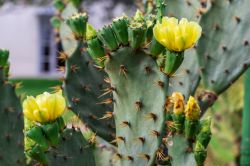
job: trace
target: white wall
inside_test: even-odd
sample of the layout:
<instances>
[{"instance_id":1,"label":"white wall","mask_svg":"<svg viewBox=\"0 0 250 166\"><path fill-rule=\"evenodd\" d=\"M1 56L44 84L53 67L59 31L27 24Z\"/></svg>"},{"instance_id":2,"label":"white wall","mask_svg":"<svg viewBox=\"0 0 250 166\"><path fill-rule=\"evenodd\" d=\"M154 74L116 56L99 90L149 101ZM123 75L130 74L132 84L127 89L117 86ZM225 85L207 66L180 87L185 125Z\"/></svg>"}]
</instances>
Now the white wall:
<instances>
[{"instance_id":1,"label":"white wall","mask_svg":"<svg viewBox=\"0 0 250 166\"><path fill-rule=\"evenodd\" d=\"M40 52L39 54L40 48L39 30L38 23L37 14L42 10L36 7L19 6L15 6L9 5L11 6L5 6L0 12L0 48L4 48L10 50L10 61L11 65L10 70L10 74L15 77L29 76L32 77L40 75L39 60Z\"/></svg>"},{"instance_id":2,"label":"white wall","mask_svg":"<svg viewBox=\"0 0 250 166\"><path fill-rule=\"evenodd\" d=\"M48 7L25 6L19 5L17 6L10 3L6 3L3 7L0 8L0 48L5 48L10 50L10 61L11 63L10 72L13 77L37 77L46 76L44 77L53 76L60 76L63 74L53 71L49 74L44 74L40 72L40 65L41 61L40 48L41 37L40 36L38 15L46 13L53 14L52 6ZM112 21L103 16L106 16L109 12L113 16L121 16L124 11L130 13L127 8L123 4L119 4L111 10L107 11L106 8L113 4L113 0L106 0L104 4L103 1L92 2L89 6L85 4L90 16L89 22L94 25L94 27L98 29L102 27L103 25L111 22Z\"/></svg>"}]
</instances>

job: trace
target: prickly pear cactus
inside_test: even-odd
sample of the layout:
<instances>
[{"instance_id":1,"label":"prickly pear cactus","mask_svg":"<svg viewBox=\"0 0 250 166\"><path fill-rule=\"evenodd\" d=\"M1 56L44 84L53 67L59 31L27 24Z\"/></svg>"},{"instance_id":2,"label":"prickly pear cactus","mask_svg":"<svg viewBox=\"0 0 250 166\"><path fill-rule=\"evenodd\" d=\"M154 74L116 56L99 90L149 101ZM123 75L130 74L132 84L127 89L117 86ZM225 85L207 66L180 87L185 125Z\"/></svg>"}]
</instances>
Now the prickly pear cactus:
<instances>
[{"instance_id":1,"label":"prickly pear cactus","mask_svg":"<svg viewBox=\"0 0 250 166\"><path fill-rule=\"evenodd\" d=\"M102 119L108 119L114 117L115 120L116 136L112 143L117 143L118 149L115 158L120 161L120 165L153 165L157 159L161 159L163 154L161 146L164 142L165 128L170 126L164 124L167 117L165 110L167 96L168 92L169 80L181 64L184 57L184 50L191 47L198 40L200 32L200 27L196 24L191 24L197 36L192 39L185 39L189 45L185 46L181 46L180 50L169 50L159 47L155 51L152 39L152 25L145 19L142 13L138 11L132 19L125 16L114 19L112 24L105 26L96 33L91 27L91 35L89 36L86 13L80 13L72 16L65 21L71 29L74 37L78 44L74 52L70 58L76 57L75 62L68 66L67 75L70 71L72 76L78 72L82 72L76 64L81 60L81 54L85 54L85 45L84 41L87 35L87 49L88 53L100 70L104 68L109 77L104 80L111 84L105 90L103 95L113 94L113 97L104 100L99 104L113 104L114 110L106 112ZM199 113L198 104L194 102L192 97L190 109L186 116L178 114L172 117L174 123L177 123L174 129L175 134L182 134L190 144L195 143L195 151L192 160L197 162L199 166L204 163L206 151L206 147L196 145L196 137L199 130ZM93 128L95 121L98 118L97 113L93 114L88 111L86 115L94 121L92 127L90 121L85 117L82 118L89 126ZM163 69L158 61L158 57L161 53L167 58L175 63L171 64L165 58ZM72 106L86 102L80 99L80 96L76 96L77 92L75 90ZM73 80L69 75L66 79L66 89L69 88L68 82ZM78 75L78 84L81 76L84 79L86 72ZM92 108L87 101L86 107ZM78 85L76 84L70 88L74 88ZM197 84L191 88L196 88ZM191 94L191 91L186 92ZM183 102L185 97L182 97ZM177 143L182 141L177 140ZM99 135L103 133L96 133Z\"/></svg>"},{"instance_id":2,"label":"prickly pear cactus","mask_svg":"<svg viewBox=\"0 0 250 166\"><path fill-rule=\"evenodd\" d=\"M151 165L154 161L156 151L160 145L161 137L161 131L163 130L164 122L164 106L167 93L168 83L168 78L164 74L159 71L156 64L151 57L142 50L134 50L128 47L124 47L111 54L111 56L106 63L106 70L109 75L111 82L111 86L115 88L114 94L114 109L116 128L116 141L118 144L118 152L117 157L121 159L122 165Z\"/></svg>"},{"instance_id":3,"label":"prickly pear cactus","mask_svg":"<svg viewBox=\"0 0 250 166\"><path fill-rule=\"evenodd\" d=\"M9 62L8 63L9 51L0 49L0 106L0 124L1 128L0 145L0 165L9 166L18 166L25 165L25 157L23 151L24 151L23 144L23 123L21 107L20 102L18 98L15 93L15 86L11 84L8 80Z\"/></svg>"},{"instance_id":4,"label":"prickly pear cactus","mask_svg":"<svg viewBox=\"0 0 250 166\"><path fill-rule=\"evenodd\" d=\"M161 72L156 62L148 51L143 49L144 45L147 45L148 40L146 38L147 27L144 18L140 12L137 12L134 18L130 20L126 15L115 19L111 25L108 25L98 31L98 33L88 40L88 51L97 64L104 61L104 67L109 77L107 82L109 82L111 87L108 92L113 93L113 98L104 101L103 103L112 103L114 106L114 112L106 114L106 118L114 117L116 129L116 137L112 142L118 144L118 151L114 158L121 161L121 165L151 165L154 163L156 152L161 142L164 125L165 109L165 102L168 90L168 78L165 74ZM102 52L104 46L106 54L99 55L98 52Z\"/></svg>"},{"instance_id":5,"label":"prickly pear cactus","mask_svg":"<svg viewBox=\"0 0 250 166\"><path fill-rule=\"evenodd\" d=\"M104 80L105 76L104 72L94 65L93 61L85 50L85 46L83 42L78 42L69 27L65 22L61 22L60 27L60 35L64 50L63 54L66 61L66 75L64 81L64 90L68 99L71 108L74 112L80 116L82 120L92 128L97 134L105 139L110 141L114 139L115 131L114 127L114 123L112 119L100 120L104 116L105 112L111 112L113 108L109 105L101 104L102 99L100 97L104 90L108 88L105 84ZM65 21L71 16L77 12L78 10L72 3L68 3L64 9L61 14L61 19Z\"/></svg>"},{"instance_id":6,"label":"prickly pear cactus","mask_svg":"<svg viewBox=\"0 0 250 166\"><path fill-rule=\"evenodd\" d=\"M203 36L200 41L199 46L197 49L200 66L201 68L203 81L206 88L213 91L218 94L222 92L227 88L248 68L250 61L249 54L250 50L249 43L250 30L247 28L250 22L247 17L250 13L247 7L250 3L248 0L244 0L238 1L234 0L230 1L219 0L213 1L210 9L207 13L202 16L200 23L203 28Z\"/></svg>"}]
</instances>

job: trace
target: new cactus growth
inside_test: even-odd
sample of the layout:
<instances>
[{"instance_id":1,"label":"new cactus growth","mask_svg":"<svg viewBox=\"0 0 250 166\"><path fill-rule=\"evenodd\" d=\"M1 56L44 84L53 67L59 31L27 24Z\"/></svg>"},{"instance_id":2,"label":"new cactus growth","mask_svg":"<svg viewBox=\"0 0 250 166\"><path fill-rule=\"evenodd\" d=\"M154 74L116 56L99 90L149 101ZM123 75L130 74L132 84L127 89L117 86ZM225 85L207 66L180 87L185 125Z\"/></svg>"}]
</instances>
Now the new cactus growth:
<instances>
[{"instance_id":1,"label":"new cactus growth","mask_svg":"<svg viewBox=\"0 0 250 166\"><path fill-rule=\"evenodd\" d=\"M128 30L128 32L130 47L134 48L132 49L137 49L144 43L146 35L146 27L145 23L141 22L143 23L139 22L135 21L135 22L130 23Z\"/></svg>"},{"instance_id":2,"label":"new cactus growth","mask_svg":"<svg viewBox=\"0 0 250 166\"><path fill-rule=\"evenodd\" d=\"M194 99L191 95L185 107L185 118L181 121L178 119L171 119L167 122L169 130L168 131L168 135L165 140L167 140L165 143L169 149L169 153L164 155L169 155L169 157L166 157L165 160L170 160L172 166L189 166L196 165L200 166L204 165L207 153L206 149L209 142L211 138L211 132L210 128L211 124L211 118L200 120L199 119L200 108L198 107L196 99ZM178 114L184 114L184 107L183 98L180 93L173 93L171 102L172 102L172 108L167 106L167 110L174 118ZM172 122L175 130L171 130L171 120ZM185 128L177 128L182 125ZM178 108L176 111L176 106Z\"/></svg>"},{"instance_id":3,"label":"new cactus growth","mask_svg":"<svg viewBox=\"0 0 250 166\"><path fill-rule=\"evenodd\" d=\"M190 96L185 109L185 115L186 119L185 124L185 135L187 139L194 140L197 132L198 127L198 120L200 116L200 108L196 100L191 96Z\"/></svg>"},{"instance_id":4,"label":"new cactus growth","mask_svg":"<svg viewBox=\"0 0 250 166\"><path fill-rule=\"evenodd\" d=\"M69 26L73 33L76 38L81 40L86 38L87 25L88 17L86 13L79 13L77 14L76 14L72 16L66 20L66 24Z\"/></svg>"},{"instance_id":5,"label":"new cactus growth","mask_svg":"<svg viewBox=\"0 0 250 166\"><path fill-rule=\"evenodd\" d=\"M99 39L104 45L105 47L111 51L113 51L117 49L118 47L118 40L117 42L116 37L111 25L107 25L109 26L106 26L100 30L97 34L97 35Z\"/></svg>"},{"instance_id":6,"label":"new cactus growth","mask_svg":"<svg viewBox=\"0 0 250 166\"><path fill-rule=\"evenodd\" d=\"M206 149L208 145L211 138L211 132L210 128L211 124L211 118L207 118L209 119L205 119L200 122L199 131L196 140L194 151L195 158L198 166L203 166L206 159L207 154L207 150Z\"/></svg>"},{"instance_id":7,"label":"new cactus growth","mask_svg":"<svg viewBox=\"0 0 250 166\"><path fill-rule=\"evenodd\" d=\"M184 98L182 94L177 92L175 93L173 93L170 100L172 100L173 104L173 113L172 117L175 125L174 126L174 127L178 133L179 132L183 130L183 129L185 117L184 110L185 109L184 106Z\"/></svg>"},{"instance_id":8,"label":"new cactus growth","mask_svg":"<svg viewBox=\"0 0 250 166\"><path fill-rule=\"evenodd\" d=\"M112 28L114 31L117 38L118 43L120 44L127 45L128 43L128 21L129 23L127 16L121 16L123 17L119 17L113 20L112 24Z\"/></svg>"}]
</instances>

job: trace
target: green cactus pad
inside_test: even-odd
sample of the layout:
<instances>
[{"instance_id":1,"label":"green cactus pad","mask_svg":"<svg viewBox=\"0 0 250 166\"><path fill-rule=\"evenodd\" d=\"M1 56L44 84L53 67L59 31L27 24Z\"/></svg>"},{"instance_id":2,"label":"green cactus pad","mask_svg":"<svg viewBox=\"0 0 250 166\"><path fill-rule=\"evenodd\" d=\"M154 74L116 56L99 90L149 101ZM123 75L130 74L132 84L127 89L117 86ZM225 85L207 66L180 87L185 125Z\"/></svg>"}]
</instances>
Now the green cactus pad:
<instances>
[{"instance_id":1,"label":"green cactus pad","mask_svg":"<svg viewBox=\"0 0 250 166\"><path fill-rule=\"evenodd\" d=\"M107 142L99 137L97 137L97 144L94 150L96 165L97 166L120 166L120 160L118 160L113 156L115 156L117 152L117 148Z\"/></svg>"},{"instance_id":2,"label":"green cactus pad","mask_svg":"<svg viewBox=\"0 0 250 166\"><path fill-rule=\"evenodd\" d=\"M78 48L71 57L67 61L67 68L65 82L64 87L65 85L65 91L72 110L78 115L79 115L82 120L100 136L110 141L110 140L114 139L113 135L115 135L114 123L112 119L101 119L107 111L112 111L111 105L108 106L103 104L97 104L102 102L103 98L98 98L102 94L102 90L106 88L103 80L105 75L102 71L98 71L93 65L93 62L90 57L86 52L82 53Z\"/></svg>"},{"instance_id":3,"label":"green cactus pad","mask_svg":"<svg viewBox=\"0 0 250 166\"><path fill-rule=\"evenodd\" d=\"M189 148L189 144L185 137L181 135L176 135L171 138L171 140L169 137L168 142L168 151L169 155L173 158L171 160L172 166L196 166L196 161L194 157L194 154L192 153L187 152L188 148Z\"/></svg>"},{"instance_id":4,"label":"green cactus pad","mask_svg":"<svg viewBox=\"0 0 250 166\"><path fill-rule=\"evenodd\" d=\"M72 35L72 32L66 24L62 22L60 30L60 34L62 41L64 51L68 57L66 64L66 76L64 84L65 92L71 108L76 114L79 114L80 118L92 128L97 134L110 141L110 140L114 139L115 132L114 128L114 124L113 120L99 120L99 118L103 117L106 111L112 111L111 106L106 106L98 103L102 101L102 99L98 97L102 94L102 90L106 87L103 86L104 82L103 79L106 77L102 71L98 71L93 65L93 61L90 57L86 52L82 53L82 47L84 50L85 46L74 39ZM66 19L68 17L77 12L77 9L70 2L62 13L62 17Z\"/></svg>"},{"instance_id":5,"label":"green cactus pad","mask_svg":"<svg viewBox=\"0 0 250 166\"><path fill-rule=\"evenodd\" d=\"M25 165L25 157L23 151L24 151L23 140L24 142L23 129L23 125L24 127L22 116L22 111L19 99L15 93L15 86L11 85L8 81L8 74L5 69L9 67L8 60L8 56L2 54L2 50L0 50L0 62L6 62L0 66L0 122L0 129L1 133L0 140L0 165L7 166L20 166Z\"/></svg>"},{"instance_id":6,"label":"green cactus pad","mask_svg":"<svg viewBox=\"0 0 250 166\"><path fill-rule=\"evenodd\" d=\"M65 129L65 130L62 135L60 142L60 146L56 148L51 148L53 149L49 150L48 157L48 165L55 166L84 166L96 166L92 147L88 145L90 144L85 140L80 131L76 131L73 129Z\"/></svg>"},{"instance_id":7,"label":"green cactus pad","mask_svg":"<svg viewBox=\"0 0 250 166\"><path fill-rule=\"evenodd\" d=\"M114 111L116 127L116 141L118 144L118 153L116 157L121 160L121 165L133 165L140 166L151 165L154 161L155 156L161 141L161 137L160 133L163 129L164 123L164 109L168 86L168 78L164 74L160 72L154 60L142 50L135 51L131 48L125 47L119 49L117 52L111 53L111 57L106 61L105 68L111 80L111 86L116 89L113 93L114 99Z\"/></svg>"},{"instance_id":8,"label":"green cactus pad","mask_svg":"<svg viewBox=\"0 0 250 166\"><path fill-rule=\"evenodd\" d=\"M179 19L183 18L184 17L190 20L198 21L200 19L201 13L206 11L209 9L210 5L211 4L205 1L193 0L184 1L186 0L167 0L165 1L166 3L165 12L168 17L175 17Z\"/></svg>"},{"instance_id":9,"label":"green cactus pad","mask_svg":"<svg viewBox=\"0 0 250 166\"><path fill-rule=\"evenodd\" d=\"M250 4L250 0L244 0L238 1L234 0L230 1L218 0L213 2L210 10L206 14L202 16L200 23L203 29L203 33L202 37L199 42L199 46L197 49L199 61L201 67L202 75L204 82L205 88L209 89L213 91L218 94L222 92L232 84L248 67L250 63L250 58L249 54L250 50L249 42L250 32L249 26L250 24L250 20L246 18L249 16L250 12L248 8Z\"/></svg>"}]
</instances>

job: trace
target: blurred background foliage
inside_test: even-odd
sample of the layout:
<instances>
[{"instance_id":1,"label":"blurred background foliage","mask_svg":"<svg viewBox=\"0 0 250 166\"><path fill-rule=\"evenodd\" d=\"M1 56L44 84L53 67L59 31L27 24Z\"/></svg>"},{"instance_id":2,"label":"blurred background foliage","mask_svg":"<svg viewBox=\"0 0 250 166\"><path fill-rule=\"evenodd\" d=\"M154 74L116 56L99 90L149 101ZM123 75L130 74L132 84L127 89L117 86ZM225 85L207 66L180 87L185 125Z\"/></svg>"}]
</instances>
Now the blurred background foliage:
<instances>
[{"instance_id":1,"label":"blurred background foliage","mask_svg":"<svg viewBox=\"0 0 250 166\"><path fill-rule=\"evenodd\" d=\"M243 81L244 77L242 77L232 85L229 90L222 94L212 108L207 112L206 116L210 116L214 117L213 126L213 136L211 142L209 146L209 153L207 163L208 166L235 166L239 164L238 160L239 156L241 127L241 123L243 103ZM136 9L136 5L142 7L141 1L127 0L105 0L105 4L103 0L85 0L84 5L83 3L84 8L87 8L90 16L90 21L94 21L98 28L104 24L109 22L112 18L120 15L124 12L125 13L132 14ZM53 91L55 86L61 85L61 82L56 79L30 78L12 78L11 82L18 83L19 88L17 90L17 94L23 98L27 95L36 95L45 91ZM0 0L0 5L6 2L13 2L18 4L41 5L51 5L51 0Z\"/></svg>"},{"instance_id":2,"label":"blurred background foliage","mask_svg":"<svg viewBox=\"0 0 250 166\"><path fill-rule=\"evenodd\" d=\"M243 97L244 93L243 88L244 88L243 83L244 75L239 80L234 83L226 92L222 94L212 108L207 112L206 116L212 116L214 117L212 130L213 136L209 146L209 153L208 166L230 166L239 165L239 154L240 148L241 132L241 128L242 124L241 124L243 104Z\"/></svg>"}]
</instances>

